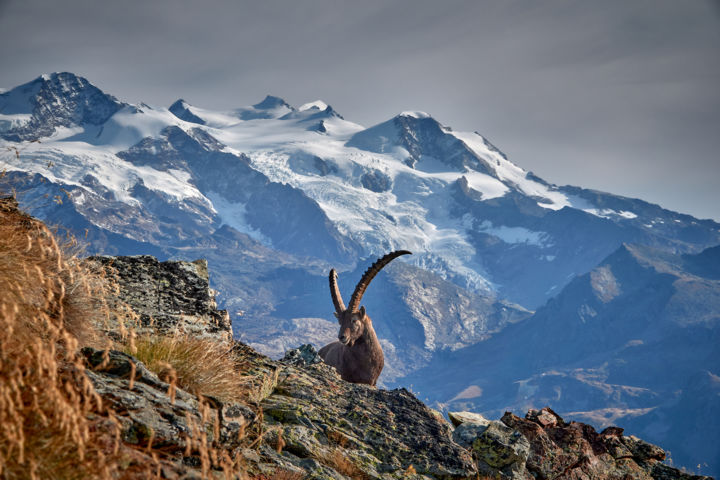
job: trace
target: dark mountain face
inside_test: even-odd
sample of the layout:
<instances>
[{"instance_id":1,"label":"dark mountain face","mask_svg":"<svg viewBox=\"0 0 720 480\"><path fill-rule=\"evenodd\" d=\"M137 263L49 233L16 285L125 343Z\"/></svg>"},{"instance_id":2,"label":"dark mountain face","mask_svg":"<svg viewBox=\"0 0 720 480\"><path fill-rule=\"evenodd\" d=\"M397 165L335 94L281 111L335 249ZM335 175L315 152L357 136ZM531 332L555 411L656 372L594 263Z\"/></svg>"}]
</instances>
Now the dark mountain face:
<instances>
[{"instance_id":1,"label":"dark mountain face","mask_svg":"<svg viewBox=\"0 0 720 480\"><path fill-rule=\"evenodd\" d=\"M348 146L355 147L379 153L383 153L388 147L402 147L409 153L405 161L410 166L422 169L423 165L418 163L424 159L431 158L439 160L449 167L461 172L467 168L493 175L493 170L489 166L486 161L474 152L460 140L449 133L449 129L425 114L419 114L409 113L396 116L391 120L358 133L347 142Z\"/></svg>"},{"instance_id":2,"label":"dark mountain face","mask_svg":"<svg viewBox=\"0 0 720 480\"><path fill-rule=\"evenodd\" d=\"M187 103L182 99L180 99L175 102L169 107L169 111L179 118L187 122L191 123L195 123L201 125L205 125L206 122L191 112Z\"/></svg>"},{"instance_id":3,"label":"dark mountain face","mask_svg":"<svg viewBox=\"0 0 720 480\"><path fill-rule=\"evenodd\" d=\"M718 433L720 424L700 408L718 399L715 383L720 367L720 283L717 278L720 268L716 247L694 255L675 255L647 247L624 245L591 271L576 278L529 319L510 326L488 340L433 361L429 367L405 378L424 397L450 410L464 409L496 413L505 409L520 410L548 404L572 417L602 426L621 424L629 431L665 445L683 465L695 465L718 457L719 450L708 452L707 439L694 436L697 414L705 418L703 428ZM680 414L679 404L696 412ZM717 469L720 465L713 463L711 470Z\"/></svg>"},{"instance_id":4,"label":"dark mountain face","mask_svg":"<svg viewBox=\"0 0 720 480\"><path fill-rule=\"evenodd\" d=\"M114 97L104 93L85 79L65 72L41 76L33 81L0 95L0 113L9 114L31 114L30 121L25 124L2 132L2 138L12 141L33 141L53 134L57 127L70 127L84 124L101 125L124 105Z\"/></svg>"}]
</instances>

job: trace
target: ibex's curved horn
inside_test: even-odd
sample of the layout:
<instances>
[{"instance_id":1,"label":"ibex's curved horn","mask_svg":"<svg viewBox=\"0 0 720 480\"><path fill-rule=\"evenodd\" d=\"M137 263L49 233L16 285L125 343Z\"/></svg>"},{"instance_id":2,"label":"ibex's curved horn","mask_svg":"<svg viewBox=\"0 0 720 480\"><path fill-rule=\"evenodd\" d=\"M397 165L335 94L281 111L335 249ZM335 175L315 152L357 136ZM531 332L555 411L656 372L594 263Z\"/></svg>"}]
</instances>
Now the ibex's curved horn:
<instances>
[{"instance_id":1,"label":"ibex's curved horn","mask_svg":"<svg viewBox=\"0 0 720 480\"><path fill-rule=\"evenodd\" d=\"M331 269L329 276L329 282L332 299L335 309L336 315L340 315L345 310L345 306L341 295L339 289L337 282L337 273L335 269Z\"/></svg>"},{"instance_id":2,"label":"ibex's curved horn","mask_svg":"<svg viewBox=\"0 0 720 480\"><path fill-rule=\"evenodd\" d=\"M361 279L358 283L352 295L349 306L348 308L353 312L357 312L363 295L372 280L380 270L394 259L402 255L411 254L411 252L404 250L398 250L385 255L370 266L363 275Z\"/></svg>"}]
</instances>

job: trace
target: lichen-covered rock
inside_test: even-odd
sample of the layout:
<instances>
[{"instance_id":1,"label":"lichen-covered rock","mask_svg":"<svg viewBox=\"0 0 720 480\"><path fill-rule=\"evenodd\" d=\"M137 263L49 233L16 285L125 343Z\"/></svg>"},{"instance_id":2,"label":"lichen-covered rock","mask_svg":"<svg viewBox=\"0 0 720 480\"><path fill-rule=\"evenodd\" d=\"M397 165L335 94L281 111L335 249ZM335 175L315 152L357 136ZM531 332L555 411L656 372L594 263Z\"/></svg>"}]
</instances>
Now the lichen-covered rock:
<instances>
[{"instance_id":1,"label":"lichen-covered rock","mask_svg":"<svg viewBox=\"0 0 720 480\"><path fill-rule=\"evenodd\" d=\"M659 447L644 441L634 436L623 436L621 438L624 445L629 449L634 459L644 463L664 460L666 456L664 451Z\"/></svg>"},{"instance_id":2,"label":"lichen-covered rock","mask_svg":"<svg viewBox=\"0 0 720 480\"><path fill-rule=\"evenodd\" d=\"M557 414L547 407L539 411L531 410L524 419L507 412L501 419L502 423L521 434L529 441L530 449L526 464L527 469L536 479L568 479L649 480L654 479L699 480L707 477L689 475L661 463L666 454L658 447L631 436L622 436L623 430L617 427L608 428L599 434L591 426L576 422L567 423Z\"/></svg>"},{"instance_id":3,"label":"lichen-covered rock","mask_svg":"<svg viewBox=\"0 0 720 480\"><path fill-rule=\"evenodd\" d=\"M288 350L280 362L291 365L300 366L305 366L324 362L315 349L311 344L306 344L294 349Z\"/></svg>"},{"instance_id":4,"label":"lichen-covered rock","mask_svg":"<svg viewBox=\"0 0 720 480\"><path fill-rule=\"evenodd\" d=\"M453 433L453 440L471 451L474 460L480 474L495 478L523 480L532 478L525 468L525 464L529 455L530 445L527 439L519 432L498 421L488 420L481 415L469 412L452 412L447 415L456 427Z\"/></svg>"},{"instance_id":5,"label":"lichen-covered rock","mask_svg":"<svg viewBox=\"0 0 720 480\"><path fill-rule=\"evenodd\" d=\"M303 367L283 364L279 371L277 383L273 391L261 404L267 422L278 429L283 440L282 457L305 469L315 461L347 476L362 476L366 478L400 478L412 467L417 474L440 478L468 478L477 475L469 452L452 441L450 425L405 389L388 391L342 381L331 367L321 363ZM310 467L310 478L335 478L316 471L317 477Z\"/></svg>"},{"instance_id":6,"label":"lichen-covered rock","mask_svg":"<svg viewBox=\"0 0 720 480\"><path fill-rule=\"evenodd\" d=\"M339 378L334 369L322 363L301 362L300 366L272 361L237 341L233 351L244 359L247 375L255 380L246 402L222 403L211 398L203 399L177 388L171 401L170 387L135 358L119 351L106 351L84 348L90 378L104 403L114 411L121 426L124 443L144 449L158 448L176 458L176 463L164 465L176 472L197 473L199 460L185 453L188 441L200 431L207 433L209 442L216 447L239 454L248 474L270 476L277 471L294 472L305 478L321 480L355 478L400 479L410 472L425 478L472 478L477 474L470 453L452 441L450 424L404 389L389 391L348 383ZM243 432L252 431L256 434L241 441ZM288 358L301 358L297 352Z\"/></svg>"},{"instance_id":7,"label":"lichen-covered rock","mask_svg":"<svg viewBox=\"0 0 720 480\"><path fill-rule=\"evenodd\" d=\"M477 437L483 433L488 427L492 421L484 418L482 415L469 412L450 412L448 416L455 427L452 436L455 442L464 447L470 449Z\"/></svg>"},{"instance_id":8,"label":"lichen-covered rock","mask_svg":"<svg viewBox=\"0 0 720 480\"><path fill-rule=\"evenodd\" d=\"M159 262L155 257L144 255L139 256L95 256L87 259L88 263L103 266L111 280L117 284L117 291L108 298L112 312L122 312L124 306L129 306L138 318L124 318L139 334L159 332L166 333L182 332L201 337L212 337L230 339L232 335L231 322L226 311L217 309L213 291L209 287L207 260L197 260L193 262L177 261ZM117 325L110 325L110 330L117 332Z\"/></svg>"},{"instance_id":9,"label":"lichen-covered rock","mask_svg":"<svg viewBox=\"0 0 720 480\"><path fill-rule=\"evenodd\" d=\"M196 434L193 429L198 426L209 434L210 441L223 442L229 447L234 446L238 429L253 422L256 416L250 408L241 404L222 404L212 399L205 399L204 406L196 396L162 381L141 362L131 356L119 351L102 351L87 347L81 349L89 367L87 374L106 405L116 412L116 418L121 424L124 443L143 446L150 444L165 451L181 451L186 448L187 440Z\"/></svg>"},{"instance_id":10,"label":"lichen-covered rock","mask_svg":"<svg viewBox=\"0 0 720 480\"><path fill-rule=\"evenodd\" d=\"M530 445L527 439L519 432L498 421L493 421L487 427L474 441L472 445L472 453L477 462L478 469L481 474L492 475L505 479L521 480L532 479L531 475L527 472L525 464L529 455Z\"/></svg>"}]
</instances>

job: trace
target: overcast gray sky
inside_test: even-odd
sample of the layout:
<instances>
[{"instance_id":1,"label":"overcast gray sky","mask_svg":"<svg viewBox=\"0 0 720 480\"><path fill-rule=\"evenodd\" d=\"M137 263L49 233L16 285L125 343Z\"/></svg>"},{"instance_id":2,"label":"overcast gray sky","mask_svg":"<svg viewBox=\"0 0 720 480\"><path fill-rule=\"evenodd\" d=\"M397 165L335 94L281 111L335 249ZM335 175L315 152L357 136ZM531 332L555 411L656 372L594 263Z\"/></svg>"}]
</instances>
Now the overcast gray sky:
<instances>
[{"instance_id":1,"label":"overcast gray sky","mask_svg":"<svg viewBox=\"0 0 720 480\"><path fill-rule=\"evenodd\" d=\"M644 199L695 216L720 220L720 0L489 1L353 0L220 1L144 0L0 0L0 87L10 88L52 71L73 71L126 102L167 106L180 97L197 106L220 109L257 103L269 92L297 105L321 98L350 120L369 126L405 110L422 110L457 130L475 130L489 138L516 163L553 183L577 185Z\"/></svg>"}]
</instances>

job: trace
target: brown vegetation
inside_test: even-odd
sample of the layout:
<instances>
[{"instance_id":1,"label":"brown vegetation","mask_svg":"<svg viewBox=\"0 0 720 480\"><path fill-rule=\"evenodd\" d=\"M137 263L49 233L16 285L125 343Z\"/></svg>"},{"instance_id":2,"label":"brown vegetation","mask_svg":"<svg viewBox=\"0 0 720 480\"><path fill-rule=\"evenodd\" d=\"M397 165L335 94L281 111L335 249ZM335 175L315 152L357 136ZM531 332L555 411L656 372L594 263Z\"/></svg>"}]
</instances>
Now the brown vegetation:
<instances>
[{"instance_id":1,"label":"brown vegetation","mask_svg":"<svg viewBox=\"0 0 720 480\"><path fill-rule=\"evenodd\" d=\"M183 335L171 336L144 336L136 338L131 344L124 345L122 349L144 363L151 370L164 380L169 382L174 379L179 387L197 395L210 396L222 401L248 397L250 388L248 379L242 375L242 363L232 348L232 343Z\"/></svg>"},{"instance_id":2,"label":"brown vegetation","mask_svg":"<svg viewBox=\"0 0 720 480\"><path fill-rule=\"evenodd\" d=\"M241 372L242 366L230 343L181 336L167 337L135 336L133 331L123 331L122 343L115 343L101 332L110 324L128 316L128 312L109 312L105 299L112 288L101 271L94 271L79 259L75 242L70 237L63 245L47 226L18 210L14 198L1 198L0 204L0 426L0 479L23 479L160 478L163 465L168 465L163 452L148 445L141 448L122 443L120 426L113 411L105 407L85 372L84 358L79 352L81 346L127 350L170 383L198 395L202 406L202 424L192 425L193 433L188 437L187 452L200 459L202 477L209 478L211 469L222 472L225 479L242 475L242 466L231 453L214 448L208 440L206 424L214 423L202 396L210 396L222 401L254 396Z\"/></svg>"},{"instance_id":3,"label":"brown vegetation","mask_svg":"<svg viewBox=\"0 0 720 480\"><path fill-rule=\"evenodd\" d=\"M337 472L354 480L367 480L369 476L351 460L341 448L334 448L320 458L317 459L334 469Z\"/></svg>"},{"instance_id":4,"label":"brown vegetation","mask_svg":"<svg viewBox=\"0 0 720 480\"><path fill-rule=\"evenodd\" d=\"M5 479L24 478L76 478L109 477L115 466L110 459L117 451L116 436L117 430L110 414L102 410L102 403L85 375L83 362L78 352L79 342L94 343L99 340L91 322L104 314L102 308L96 308L102 297L103 279L84 270L75 256L66 254L67 246L59 244L52 232L43 224L17 211L12 199L1 199L0 204L0 379L0 466L0 476Z\"/></svg>"}]
</instances>

